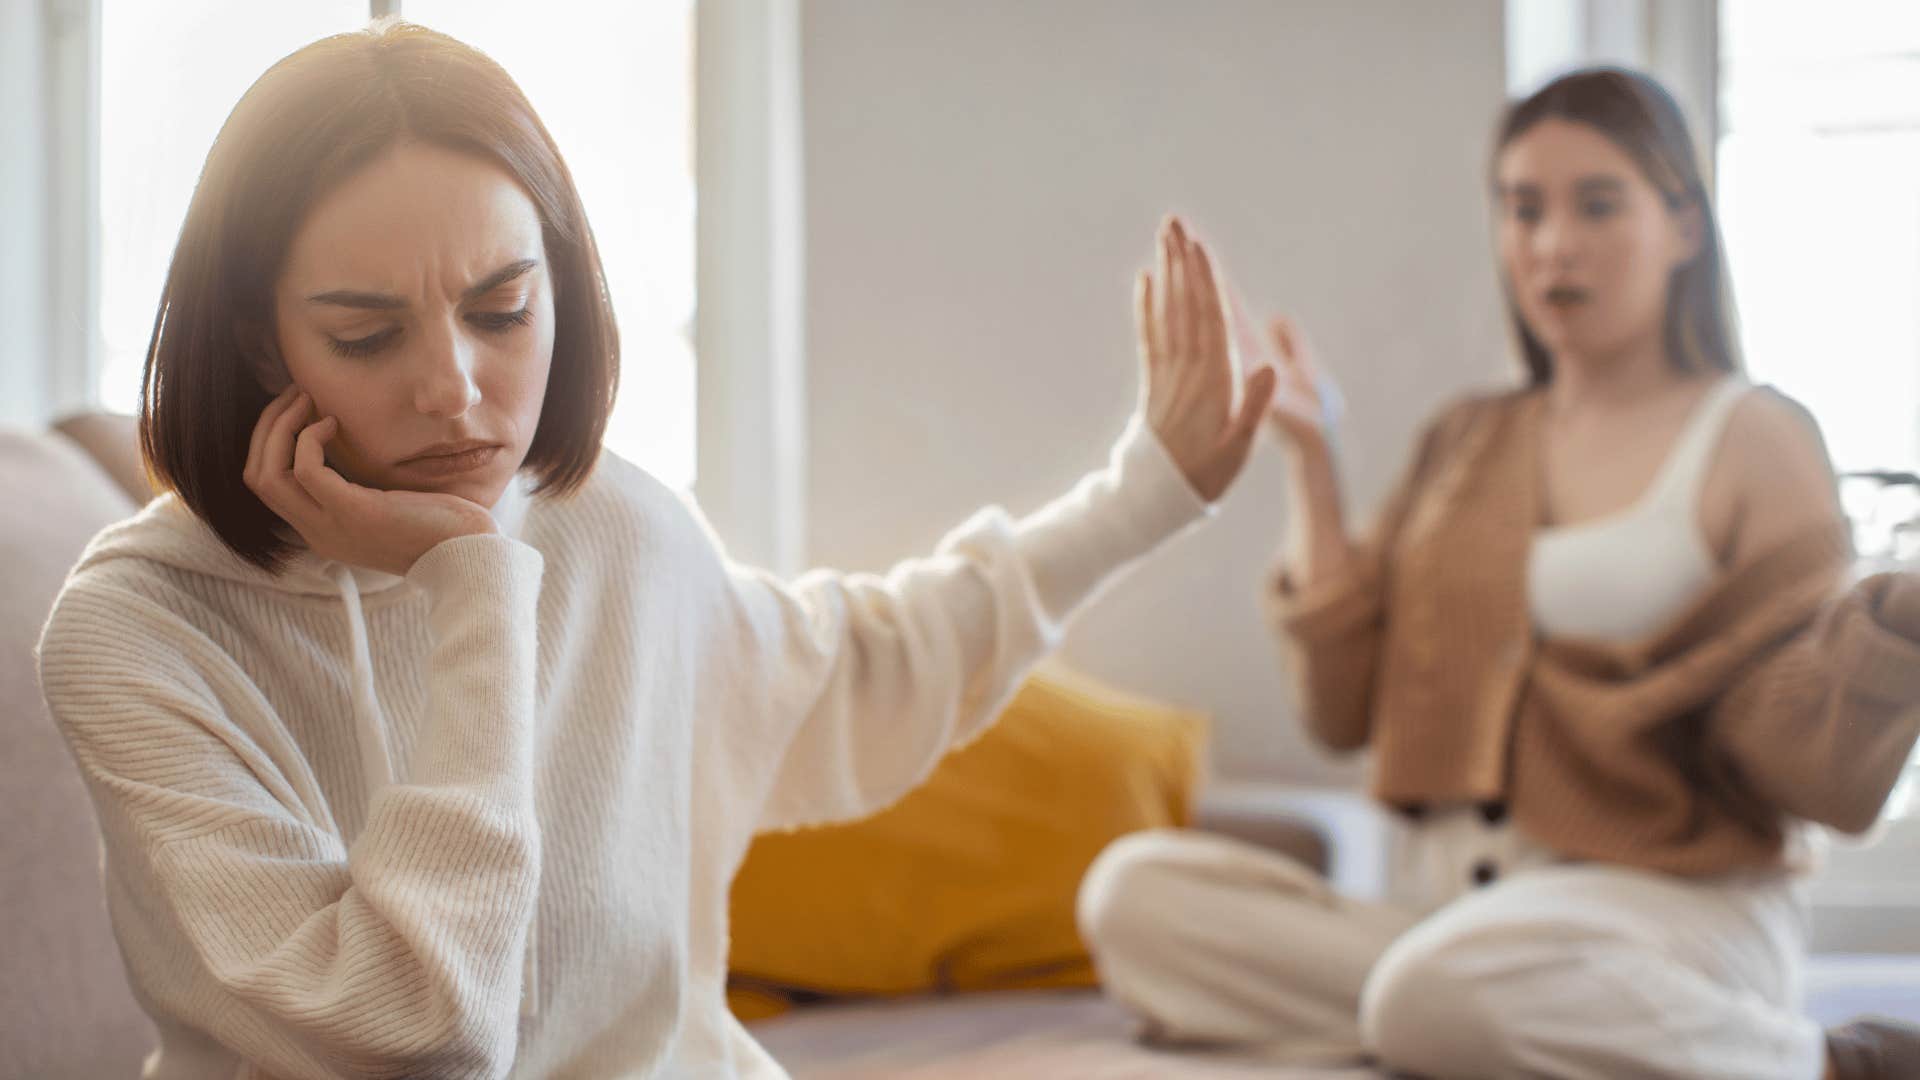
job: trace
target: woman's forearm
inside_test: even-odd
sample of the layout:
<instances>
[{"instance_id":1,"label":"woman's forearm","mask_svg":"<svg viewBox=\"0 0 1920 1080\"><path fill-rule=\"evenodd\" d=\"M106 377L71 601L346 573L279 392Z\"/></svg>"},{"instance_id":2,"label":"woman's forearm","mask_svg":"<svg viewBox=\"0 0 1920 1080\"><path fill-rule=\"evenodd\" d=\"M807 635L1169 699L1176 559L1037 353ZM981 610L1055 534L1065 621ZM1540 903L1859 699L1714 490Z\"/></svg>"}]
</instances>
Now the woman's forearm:
<instances>
[{"instance_id":1,"label":"woman's forearm","mask_svg":"<svg viewBox=\"0 0 1920 1080\"><path fill-rule=\"evenodd\" d=\"M1353 545L1347 533L1339 488L1330 452L1324 447L1287 447L1288 490L1287 498L1289 531L1286 558L1292 585L1301 590L1343 573L1353 555Z\"/></svg>"}]
</instances>

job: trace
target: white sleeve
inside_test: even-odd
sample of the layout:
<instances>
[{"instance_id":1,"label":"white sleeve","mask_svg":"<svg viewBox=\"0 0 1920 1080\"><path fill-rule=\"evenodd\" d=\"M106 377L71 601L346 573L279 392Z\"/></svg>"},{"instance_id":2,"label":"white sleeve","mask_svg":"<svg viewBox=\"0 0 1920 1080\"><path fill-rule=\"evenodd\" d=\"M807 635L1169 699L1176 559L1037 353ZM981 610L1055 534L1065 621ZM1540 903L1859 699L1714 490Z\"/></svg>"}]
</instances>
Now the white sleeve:
<instances>
[{"instance_id":1,"label":"white sleeve","mask_svg":"<svg viewBox=\"0 0 1920 1080\"><path fill-rule=\"evenodd\" d=\"M1210 512L1156 438L1137 417L1117 444L1107 465L1043 508L1018 522L997 508L984 509L947 537L932 557L902 562L884 576L814 572L789 585L761 572L731 569L735 633L744 636L746 657L738 672L754 691L738 700L732 759L752 776L747 790L765 792L757 817L761 830L852 818L886 806L919 783L945 753L989 724L1031 665L1056 645L1069 618L1122 570Z\"/></svg>"},{"instance_id":2,"label":"white sleeve","mask_svg":"<svg viewBox=\"0 0 1920 1080\"><path fill-rule=\"evenodd\" d=\"M504 1077L515 1059L522 954L538 888L540 840L532 784L537 599L543 564L538 552L516 541L490 536L448 540L420 558L408 578L429 595L432 639L428 712L411 776L374 796L363 833L348 847L275 762L285 748L262 744L237 717L269 708L229 656L143 591L98 581L68 588L43 636L40 665L45 695L89 787L103 834L107 872L117 894L136 900L115 905L115 930L140 995L171 1016L199 1028L268 1074L289 1077Z\"/></svg>"}]
</instances>

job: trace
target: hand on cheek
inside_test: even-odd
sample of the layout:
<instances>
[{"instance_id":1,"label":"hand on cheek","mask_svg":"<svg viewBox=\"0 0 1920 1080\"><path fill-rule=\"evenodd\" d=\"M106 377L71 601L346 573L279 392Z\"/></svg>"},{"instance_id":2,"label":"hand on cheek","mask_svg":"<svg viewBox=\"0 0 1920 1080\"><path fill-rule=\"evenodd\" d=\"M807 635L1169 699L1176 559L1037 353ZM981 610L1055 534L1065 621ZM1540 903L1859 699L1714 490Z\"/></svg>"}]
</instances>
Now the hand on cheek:
<instances>
[{"instance_id":1,"label":"hand on cheek","mask_svg":"<svg viewBox=\"0 0 1920 1080\"><path fill-rule=\"evenodd\" d=\"M317 556L403 576L420 556L450 538L498 531L486 507L451 494L405 491L383 491L350 482L326 462L325 446L339 433L339 422L333 417L316 418L311 396L291 384L264 409L252 435L243 478L249 489L297 532Z\"/></svg>"}]
</instances>

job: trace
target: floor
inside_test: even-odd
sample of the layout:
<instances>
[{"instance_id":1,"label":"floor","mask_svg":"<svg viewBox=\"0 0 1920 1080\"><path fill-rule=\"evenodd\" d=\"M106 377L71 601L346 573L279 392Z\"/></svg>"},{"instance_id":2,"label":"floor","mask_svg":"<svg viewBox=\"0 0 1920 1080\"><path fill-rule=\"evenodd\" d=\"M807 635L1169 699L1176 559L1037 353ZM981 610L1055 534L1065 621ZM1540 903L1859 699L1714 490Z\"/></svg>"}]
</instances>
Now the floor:
<instances>
[{"instance_id":1,"label":"floor","mask_svg":"<svg viewBox=\"0 0 1920 1080\"><path fill-rule=\"evenodd\" d=\"M1255 1076L1276 1080L1364 1080L1378 1075L1368 1069L1280 1067L1258 1059L1223 1053L1165 1053L1135 1043L1131 1018L1094 992L1084 991L983 994L949 999L816 1007L755 1025L752 1032L798 1080L1217 1080L1246 1080Z\"/></svg>"},{"instance_id":2,"label":"floor","mask_svg":"<svg viewBox=\"0 0 1920 1080\"><path fill-rule=\"evenodd\" d=\"M1379 1074L1360 1068L1284 1067L1244 1056L1221 1053L1167 1053L1145 1048L1132 1040L1133 1022L1118 1009L1091 992L1034 992L817 1007L755 1025L754 1033L798 1080L971 1080L983 1077L1010 1080L1227 1080L1257 1076L1275 1080L1366 1080ZM1816 958L1809 971L1808 1012L1827 1025L1870 1011L1920 1023L1920 955L1900 956L1825 956Z\"/></svg>"}]
</instances>

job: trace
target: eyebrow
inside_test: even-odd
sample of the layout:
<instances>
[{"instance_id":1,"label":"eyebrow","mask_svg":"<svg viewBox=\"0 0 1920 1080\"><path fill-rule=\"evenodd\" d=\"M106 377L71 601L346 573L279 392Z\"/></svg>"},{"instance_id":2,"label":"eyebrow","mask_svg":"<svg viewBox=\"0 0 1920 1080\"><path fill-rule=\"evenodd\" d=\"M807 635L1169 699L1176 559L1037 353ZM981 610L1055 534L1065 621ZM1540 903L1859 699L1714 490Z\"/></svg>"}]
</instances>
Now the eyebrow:
<instances>
[{"instance_id":1,"label":"eyebrow","mask_svg":"<svg viewBox=\"0 0 1920 1080\"><path fill-rule=\"evenodd\" d=\"M307 296L308 303L374 310L402 310L408 306L405 300L392 294L351 290L335 290ZM538 266L538 260L523 259L497 269L462 293L462 301L472 300L522 276Z\"/></svg>"},{"instance_id":2,"label":"eyebrow","mask_svg":"<svg viewBox=\"0 0 1920 1080\"><path fill-rule=\"evenodd\" d=\"M1594 175L1581 178L1575 182L1576 190L1582 194L1616 194L1625 190L1626 185L1619 177L1608 175ZM1540 185L1529 182L1503 183L1497 185L1498 194L1504 198L1540 197L1541 191Z\"/></svg>"}]
</instances>

